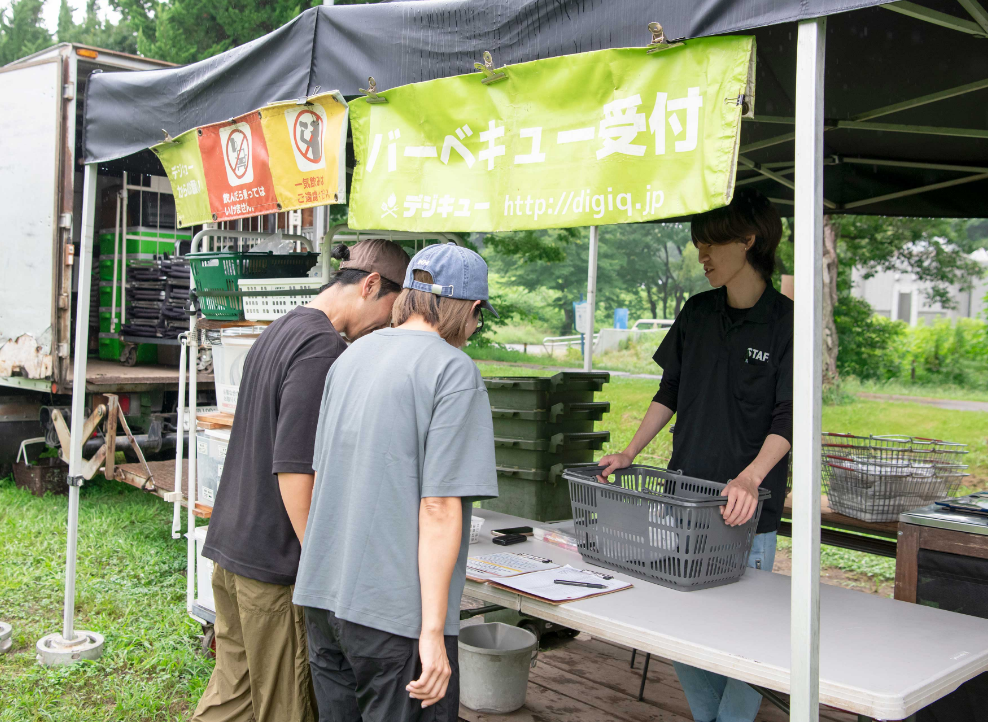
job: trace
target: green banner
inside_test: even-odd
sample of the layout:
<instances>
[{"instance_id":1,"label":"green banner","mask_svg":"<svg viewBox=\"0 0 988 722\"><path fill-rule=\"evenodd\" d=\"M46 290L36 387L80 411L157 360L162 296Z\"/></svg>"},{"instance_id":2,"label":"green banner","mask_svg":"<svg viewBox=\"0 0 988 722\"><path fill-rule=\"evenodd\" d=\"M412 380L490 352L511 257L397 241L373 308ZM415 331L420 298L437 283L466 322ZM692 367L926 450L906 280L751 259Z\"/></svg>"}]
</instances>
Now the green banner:
<instances>
[{"instance_id":1,"label":"green banner","mask_svg":"<svg viewBox=\"0 0 988 722\"><path fill-rule=\"evenodd\" d=\"M683 216L728 204L733 193L742 110L739 95L750 92L749 72L753 73L753 37L717 37L693 40L651 55L643 48L606 50L539 60L502 69L508 78L487 85L479 73L413 84L381 92L387 103L358 99L349 106L356 161L348 216L350 228L422 231L483 231L536 229L636 222Z\"/></svg>"}]
</instances>

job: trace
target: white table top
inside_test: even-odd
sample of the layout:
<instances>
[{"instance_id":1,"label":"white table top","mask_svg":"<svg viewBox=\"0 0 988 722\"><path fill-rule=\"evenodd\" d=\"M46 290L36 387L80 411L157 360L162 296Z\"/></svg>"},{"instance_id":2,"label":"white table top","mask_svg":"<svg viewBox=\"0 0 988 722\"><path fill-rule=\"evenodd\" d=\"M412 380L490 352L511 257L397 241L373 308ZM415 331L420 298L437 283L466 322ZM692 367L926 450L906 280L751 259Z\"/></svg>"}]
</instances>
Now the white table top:
<instances>
[{"instance_id":1,"label":"white table top","mask_svg":"<svg viewBox=\"0 0 988 722\"><path fill-rule=\"evenodd\" d=\"M560 605L542 602L468 579L465 594L588 633L594 636L782 692L789 692L790 626L790 576L749 569L738 583L692 592L677 591L614 572L615 577L633 582L633 589ZM962 683L988 669L988 620L889 599L821 583L820 701L834 707L884 720L901 720L957 688ZM593 568L577 554L534 539L511 548L492 544L489 530L540 523L477 508L474 514L486 519L479 543L470 546L470 556L507 551L527 552L581 568Z\"/></svg>"}]
</instances>

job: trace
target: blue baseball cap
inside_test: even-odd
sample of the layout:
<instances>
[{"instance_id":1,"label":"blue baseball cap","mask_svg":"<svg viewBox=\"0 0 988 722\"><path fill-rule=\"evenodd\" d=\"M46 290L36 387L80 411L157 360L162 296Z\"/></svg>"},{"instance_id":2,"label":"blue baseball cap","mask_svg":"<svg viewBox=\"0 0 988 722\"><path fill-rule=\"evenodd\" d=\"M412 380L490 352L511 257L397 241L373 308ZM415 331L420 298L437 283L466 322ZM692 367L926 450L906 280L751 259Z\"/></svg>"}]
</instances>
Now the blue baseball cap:
<instances>
[{"instance_id":1,"label":"blue baseball cap","mask_svg":"<svg viewBox=\"0 0 988 722\"><path fill-rule=\"evenodd\" d=\"M403 287L435 294L439 296L475 301L482 300L481 307L491 312L495 317L499 317L496 311L489 301L488 286L488 266L480 255L473 251L450 242L427 246L413 257L406 270ZM430 284L414 280L414 273L417 269L431 273L434 282Z\"/></svg>"}]
</instances>

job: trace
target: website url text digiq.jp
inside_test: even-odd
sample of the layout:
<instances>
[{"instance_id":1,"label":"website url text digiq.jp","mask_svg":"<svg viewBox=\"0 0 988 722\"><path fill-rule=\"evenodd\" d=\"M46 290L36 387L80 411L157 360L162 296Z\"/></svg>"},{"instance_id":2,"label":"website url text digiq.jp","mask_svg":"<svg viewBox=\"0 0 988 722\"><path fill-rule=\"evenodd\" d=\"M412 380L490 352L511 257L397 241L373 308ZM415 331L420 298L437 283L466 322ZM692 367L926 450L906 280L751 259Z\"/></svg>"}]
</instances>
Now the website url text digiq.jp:
<instances>
[{"instance_id":1,"label":"website url text digiq.jp","mask_svg":"<svg viewBox=\"0 0 988 722\"><path fill-rule=\"evenodd\" d=\"M605 212L616 210L625 211L630 218L636 213L646 216L655 214L664 202L664 193L660 190L652 191L651 186L647 185L644 194L644 201L635 201L635 195L629 192L613 193L613 189L609 187L606 194L591 194L589 189L581 190L578 194L576 191L564 192L558 197L534 198L530 195L524 198L518 194L513 200L510 196L505 195L504 216L533 216L536 220L543 215L564 215L568 213L592 213L594 218L602 218Z\"/></svg>"}]
</instances>

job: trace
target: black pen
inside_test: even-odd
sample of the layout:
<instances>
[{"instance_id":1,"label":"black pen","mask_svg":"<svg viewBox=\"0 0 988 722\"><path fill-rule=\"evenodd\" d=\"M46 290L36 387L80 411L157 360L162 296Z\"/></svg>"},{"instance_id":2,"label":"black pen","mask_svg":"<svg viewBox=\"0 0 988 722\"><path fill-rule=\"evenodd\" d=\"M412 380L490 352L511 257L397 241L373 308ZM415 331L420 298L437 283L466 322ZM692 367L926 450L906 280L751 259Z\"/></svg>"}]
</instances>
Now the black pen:
<instances>
[{"instance_id":1,"label":"black pen","mask_svg":"<svg viewBox=\"0 0 988 722\"><path fill-rule=\"evenodd\" d=\"M557 579L553 581L555 584L590 588L605 589L607 585L588 582L574 581Z\"/></svg>"}]
</instances>

